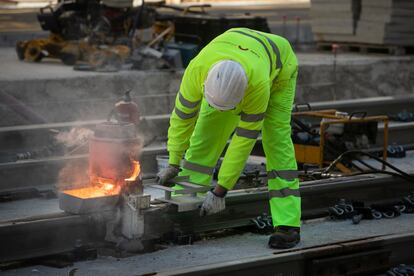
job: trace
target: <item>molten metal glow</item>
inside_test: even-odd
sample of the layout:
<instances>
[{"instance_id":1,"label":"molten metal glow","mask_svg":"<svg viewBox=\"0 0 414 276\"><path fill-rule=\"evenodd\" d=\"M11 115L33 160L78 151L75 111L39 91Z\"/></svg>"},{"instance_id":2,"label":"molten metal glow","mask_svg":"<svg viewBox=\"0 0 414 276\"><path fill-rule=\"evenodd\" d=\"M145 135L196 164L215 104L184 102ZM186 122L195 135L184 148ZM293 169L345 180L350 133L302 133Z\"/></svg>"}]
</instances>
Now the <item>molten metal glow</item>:
<instances>
[{"instance_id":1,"label":"molten metal glow","mask_svg":"<svg viewBox=\"0 0 414 276\"><path fill-rule=\"evenodd\" d=\"M139 175L140 171L140 166L139 162L134 160L133 162L132 160L133 166L133 171L130 177L125 179L125 181L135 181Z\"/></svg>"},{"instance_id":2,"label":"molten metal glow","mask_svg":"<svg viewBox=\"0 0 414 276\"><path fill-rule=\"evenodd\" d=\"M107 191L101 188L94 186L90 187L87 187L78 189L64 190L63 193L76 197L83 199L92 198L103 197L108 196L117 195L119 191L117 193L115 190Z\"/></svg>"},{"instance_id":3,"label":"molten metal glow","mask_svg":"<svg viewBox=\"0 0 414 276\"><path fill-rule=\"evenodd\" d=\"M105 192L109 195L112 194L117 194L119 193L121 189L120 185L116 185L114 180L100 177L97 177L96 180L96 187L103 190Z\"/></svg>"},{"instance_id":4,"label":"molten metal glow","mask_svg":"<svg viewBox=\"0 0 414 276\"><path fill-rule=\"evenodd\" d=\"M115 185L111 183L103 183L103 184L102 188L106 191L110 191L114 189L115 187Z\"/></svg>"},{"instance_id":5,"label":"molten metal glow","mask_svg":"<svg viewBox=\"0 0 414 276\"><path fill-rule=\"evenodd\" d=\"M123 181L118 181L111 179L100 177L94 177L94 180L92 182L92 186L78 189L66 190L62 192L75 197L84 199L116 195L120 193L122 185L125 184ZM140 165L138 161L132 161L133 168L132 169L132 175L128 178L124 179L125 182L132 182L136 180L140 173Z\"/></svg>"}]
</instances>

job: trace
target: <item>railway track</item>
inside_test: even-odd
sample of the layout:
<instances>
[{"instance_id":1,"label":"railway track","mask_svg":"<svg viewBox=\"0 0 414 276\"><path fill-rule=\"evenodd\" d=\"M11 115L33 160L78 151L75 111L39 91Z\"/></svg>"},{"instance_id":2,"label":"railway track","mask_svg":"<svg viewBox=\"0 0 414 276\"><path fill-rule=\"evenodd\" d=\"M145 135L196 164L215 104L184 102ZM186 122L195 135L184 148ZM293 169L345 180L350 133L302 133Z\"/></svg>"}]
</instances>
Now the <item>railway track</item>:
<instances>
[{"instance_id":1,"label":"railway track","mask_svg":"<svg viewBox=\"0 0 414 276\"><path fill-rule=\"evenodd\" d=\"M0 263L70 252L82 248L97 248L102 246L106 228L104 223L115 214L111 212L102 212L85 215L71 215L57 210L57 199L46 199L42 198L29 202L40 209L42 202L49 201L46 212L39 214L33 214L28 217L21 217L16 213L15 218L0 221L0 241L2 245L0 249ZM227 208L223 213L210 217L200 218L197 211L193 211L178 213L175 206L152 200L152 208L146 210L144 219L147 235L144 235L144 241L149 245L161 239L175 240L183 242L193 240L201 233L224 229L253 225L251 219L263 213L268 213L268 196L266 187L252 189L231 191L228 195L226 202ZM369 175L303 182L300 189L302 196L303 219L309 219L327 216L327 207L335 204L339 198L345 198L362 201L367 204L376 203L393 202L400 199L412 191L413 184L401 179L388 176ZM15 203L9 202L7 206L3 204L3 211L0 210L0 216ZM50 208L52 204L56 204L56 209Z\"/></svg>"},{"instance_id":2,"label":"railway track","mask_svg":"<svg viewBox=\"0 0 414 276\"><path fill-rule=\"evenodd\" d=\"M78 162L86 164L87 160L87 153L65 156L53 156L45 158L31 159L16 162L8 160L8 162L0 162L0 177L8 180L2 182L0 186L0 193L12 189L33 188L42 189L46 187L54 187L60 170L68 162ZM66 130L76 127L92 128L98 123L103 122L100 120L93 121L54 123L50 124L30 125L7 127L0 127L0 141L6 141L13 140L14 146L7 142L0 143L0 152L4 153L6 149L16 151L20 144L20 151L29 150L43 146L50 142L50 129L59 130ZM311 104L312 110L331 109L336 109L348 112L357 111L365 111L368 115L391 114L396 114L402 110L413 111L414 101L414 96L401 98L384 97L354 100L348 100L333 102L321 102ZM141 163L145 174L154 174L157 167L155 156L160 155L167 154L165 140L168 125L169 115L165 115L147 116L145 119L154 131L158 139L153 143L144 148ZM390 143L404 144L405 145L414 143L414 122L391 122L389 126L389 139ZM382 143L382 134L383 126L379 125L378 145ZM258 139L257 154L262 154L260 138ZM36 179L38 183L43 183L39 186L33 183L30 179ZM308 105L299 105L299 109L307 109ZM15 141L21 141L17 144Z\"/></svg>"},{"instance_id":3,"label":"railway track","mask_svg":"<svg viewBox=\"0 0 414 276\"><path fill-rule=\"evenodd\" d=\"M86 153L68 156L0 163L0 176L3 180L0 189L0 197L24 191L28 194L35 193L30 202L9 200L0 204L0 243L0 263L7 263L68 253L75 255L86 256L88 251L94 255L97 249L103 247L107 220L116 215L112 211L100 212L87 215L70 215L59 210L57 198L48 198L48 192L53 188L60 170L68 162L88 163ZM354 241L345 240L330 244L323 244L291 251L284 251L274 255L212 265L199 266L195 268L180 268L163 274L174 275L226 275L232 273L247 275L252 271L260 271L264 276L291 271L294 266L298 275L305 275L303 271L313 271L314 275L324 275L326 268L341 259L347 269L360 264L357 260L369 258L387 260L386 266L398 260L405 260L399 251L393 251L396 246L406 248L414 243L414 234L399 234L380 237L369 237ZM269 213L267 191L265 187L251 189L230 191L226 201L227 211L213 217L200 218L197 211L179 213L175 206L162 203L153 198L151 208L145 211L145 220L146 234L143 239L146 248L150 250L161 240L189 243L203 233L232 228L249 227L253 225L251 219L263 213ZM333 205L341 197L365 202L367 204L393 202L413 191L413 184L399 178L380 175L363 175L301 182L303 219L321 218L327 216L327 207ZM144 148L141 162L144 173L150 176L156 167L155 155L166 153L165 144L161 141ZM0 134L20 133L24 136L47 131L52 128L65 129L73 127L73 123L59 123L53 125L19 126L0 129ZM387 101L390 112L399 111L408 101L398 100L388 98L364 105L358 102L357 106L364 106L373 115L380 114L378 108ZM341 110L355 110L354 102L337 102L329 106L325 103L312 105L314 110L330 108L337 108ZM390 131L411 137L410 124L396 123L394 129L391 123ZM40 209L41 203L47 203L43 209L28 215L19 214L19 208L27 208L27 203ZM152 119L164 127L168 121L168 115L160 115ZM381 266L374 262L362 266L370 271ZM98 121L77 123L78 126L93 127ZM15 215L7 217L2 212L7 212L11 209L15 211ZM148 194L154 192L147 189Z\"/></svg>"},{"instance_id":4,"label":"railway track","mask_svg":"<svg viewBox=\"0 0 414 276\"><path fill-rule=\"evenodd\" d=\"M97 124L103 122L103 120L91 120L89 121L61 122L46 124L23 125L0 127L0 152L13 151L17 150L22 151L38 148L47 145L51 140L51 130L57 131L62 130L69 130L75 127L92 128ZM307 104L300 104L296 105L297 109L302 111L311 108L312 110L335 109L349 113L362 111L370 115L389 115L396 114L404 110L414 113L414 96L394 97L384 97L366 98L355 100L344 100L333 102L319 102ZM161 115L143 116L144 120L149 124L151 129L160 140L165 139L169 123L169 114L159 114ZM391 122L391 128L401 130L405 128L412 129L414 123L410 122L405 123L397 122ZM394 140L399 143L405 143L400 135L395 135Z\"/></svg>"}]
</instances>

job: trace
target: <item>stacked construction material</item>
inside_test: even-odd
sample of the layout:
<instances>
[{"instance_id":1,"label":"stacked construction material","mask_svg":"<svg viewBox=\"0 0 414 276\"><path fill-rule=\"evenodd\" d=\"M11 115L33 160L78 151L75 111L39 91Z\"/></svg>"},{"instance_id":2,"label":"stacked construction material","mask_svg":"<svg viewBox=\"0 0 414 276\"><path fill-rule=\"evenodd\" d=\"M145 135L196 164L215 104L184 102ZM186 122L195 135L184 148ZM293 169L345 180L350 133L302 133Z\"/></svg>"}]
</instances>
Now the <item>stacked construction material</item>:
<instances>
[{"instance_id":1,"label":"stacked construction material","mask_svg":"<svg viewBox=\"0 0 414 276\"><path fill-rule=\"evenodd\" d=\"M356 42L386 45L391 45L410 46L414 45L414 1L410 0L362 0L362 9L360 19L358 22L356 33Z\"/></svg>"},{"instance_id":2,"label":"stacked construction material","mask_svg":"<svg viewBox=\"0 0 414 276\"><path fill-rule=\"evenodd\" d=\"M356 26L360 11L360 0L311 0L311 10L310 10L312 22L312 30L316 41L348 41L355 36Z\"/></svg>"}]
</instances>

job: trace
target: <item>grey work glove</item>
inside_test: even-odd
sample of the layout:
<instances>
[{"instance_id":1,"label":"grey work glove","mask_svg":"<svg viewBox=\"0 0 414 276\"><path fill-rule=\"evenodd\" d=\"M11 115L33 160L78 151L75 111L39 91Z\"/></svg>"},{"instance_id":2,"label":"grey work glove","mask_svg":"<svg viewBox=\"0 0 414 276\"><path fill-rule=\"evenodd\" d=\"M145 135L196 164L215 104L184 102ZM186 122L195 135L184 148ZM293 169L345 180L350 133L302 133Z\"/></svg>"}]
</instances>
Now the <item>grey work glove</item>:
<instances>
[{"instance_id":1,"label":"grey work glove","mask_svg":"<svg viewBox=\"0 0 414 276\"><path fill-rule=\"evenodd\" d=\"M161 185L165 186L169 180L170 180L177 176L180 171L180 170L179 166L171 165L167 165L169 166L165 168L160 171L157 175L157 181L159 185Z\"/></svg>"},{"instance_id":2,"label":"grey work glove","mask_svg":"<svg viewBox=\"0 0 414 276\"><path fill-rule=\"evenodd\" d=\"M200 210L200 216L204 216L214 214L223 211L225 208L225 198L216 196L212 191L208 191L205 198Z\"/></svg>"}]
</instances>

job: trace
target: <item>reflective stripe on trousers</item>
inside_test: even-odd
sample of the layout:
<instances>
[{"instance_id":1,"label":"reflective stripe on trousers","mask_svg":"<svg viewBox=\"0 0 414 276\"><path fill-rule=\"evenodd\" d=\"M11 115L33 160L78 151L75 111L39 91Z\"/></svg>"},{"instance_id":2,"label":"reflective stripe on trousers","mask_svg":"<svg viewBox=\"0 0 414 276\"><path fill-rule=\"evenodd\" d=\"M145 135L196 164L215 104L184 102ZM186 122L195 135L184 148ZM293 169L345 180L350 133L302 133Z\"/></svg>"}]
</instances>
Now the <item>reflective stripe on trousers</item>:
<instances>
[{"instance_id":1,"label":"reflective stripe on trousers","mask_svg":"<svg viewBox=\"0 0 414 276\"><path fill-rule=\"evenodd\" d=\"M267 171L268 178L267 176L268 181L271 179L275 179L279 178L288 181L294 181L298 176L298 171L296 170L273 170L268 172ZM270 199L275 198L282 198L290 196L293 196L300 197L300 193L299 189L282 188L280 189L274 190L269 187L269 197Z\"/></svg>"},{"instance_id":2,"label":"reflective stripe on trousers","mask_svg":"<svg viewBox=\"0 0 414 276\"><path fill-rule=\"evenodd\" d=\"M268 174L269 204L272 217L273 225L278 227L279 225L300 227L301 209L301 201L299 189L299 182L294 149L290 134L291 134L290 117L291 119L291 108L295 94L296 76L288 81L282 91L273 93L270 99L264 122L262 133L262 142L266 157L266 165Z\"/></svg>"},{"instance_id":3,"label":"reflective stripe on trousers","mask_svg":"<svg viewBox=\"0 0 414 276\"><path fill-rule=\"evenodd\" d=\"M182 167L182 168L194 171L195 172L201 173L203 174L212 175L214 171L214 167L211 167L198 164L190 162L186 160L184 160Z\"/></svg>"}]
</instances>

